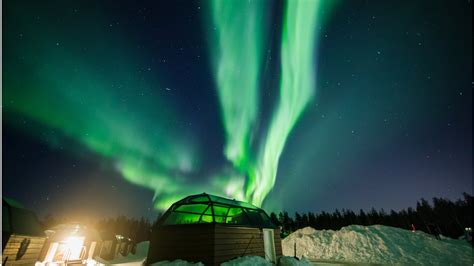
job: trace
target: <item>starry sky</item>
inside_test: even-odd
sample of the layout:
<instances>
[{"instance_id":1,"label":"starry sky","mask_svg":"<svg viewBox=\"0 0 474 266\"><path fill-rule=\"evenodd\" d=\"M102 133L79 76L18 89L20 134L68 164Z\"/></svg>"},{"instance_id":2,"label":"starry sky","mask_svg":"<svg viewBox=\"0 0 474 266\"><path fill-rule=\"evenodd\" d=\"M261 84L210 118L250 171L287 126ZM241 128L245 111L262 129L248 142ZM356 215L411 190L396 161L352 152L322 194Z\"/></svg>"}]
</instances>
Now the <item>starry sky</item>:
<instances>
[{"instance_id":1,"label":"starry sky","mask_svg":"<svg viewBox=\"0 0 474 266\"><path fill-rule=\"evenodd\" d=\"M2 193L18 200L41 216L49 214L74 219L120 216L153 218L175 200L187 195L207 192L250 201L270 211L331 211L336 208L365 209L371 208L398 209L414 206L419 198L444 197L457 200L464 191L472 194L472 1L309 1L299 6L291 1L230 1L225 6L219 1L47 1L5 0L3 8L2 165Z\"/></svg>"}]
</instances>

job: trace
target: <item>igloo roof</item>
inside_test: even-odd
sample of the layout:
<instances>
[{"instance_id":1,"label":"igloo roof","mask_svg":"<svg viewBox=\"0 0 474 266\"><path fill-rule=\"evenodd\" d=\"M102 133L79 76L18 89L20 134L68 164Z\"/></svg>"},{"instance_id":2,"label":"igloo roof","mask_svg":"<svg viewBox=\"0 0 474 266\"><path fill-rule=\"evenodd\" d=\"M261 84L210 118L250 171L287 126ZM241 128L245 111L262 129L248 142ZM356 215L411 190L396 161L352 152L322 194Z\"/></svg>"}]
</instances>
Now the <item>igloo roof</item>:
<instances>
[{"instance_id":1,"label":"igloo roof","mask_svg":"<svg viewBox=\"0 0 474 266\"><path fill-rule=\"evenodd\" d=\"M207 194L201 194L189 196L173 204L162 217L159 222L159 226L186 224L200 224L213 223L231 226L253 227L262 228L275 228L268 215L261 209L251 204L244 202Z\"/></svg>"}]
</instances>

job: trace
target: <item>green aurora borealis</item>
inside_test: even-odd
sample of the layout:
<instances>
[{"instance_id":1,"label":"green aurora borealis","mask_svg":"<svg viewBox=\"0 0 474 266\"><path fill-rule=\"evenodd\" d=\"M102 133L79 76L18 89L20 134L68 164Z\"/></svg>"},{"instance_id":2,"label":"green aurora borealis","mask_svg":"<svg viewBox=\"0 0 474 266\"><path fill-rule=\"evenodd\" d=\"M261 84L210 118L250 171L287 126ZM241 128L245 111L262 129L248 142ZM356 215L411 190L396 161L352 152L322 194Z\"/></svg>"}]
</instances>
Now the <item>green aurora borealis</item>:
<instances>
[{"instance_id":1,"label":"green aurora borealis","mask_svg":"<svg viewBox=\"0 0 474 266\"><path fill-rule=\"evenodd\" d=\"M155 94L136 93L137 89L145 91L160 83L160 76L147 75L140 79L129 66L138 65L140 59L122 55L120 51L130 45L123 36L115 36L110 41L118 45L107 52L107 56L98 62L94 57L82 57L80 48L72 44L55 43L57 52L48 54L47 64L39 59L28 61L27 66L34 69L36 76L28 85L36 89L26 89L21 81L6 78L9 88L4 95L8 107L7 111L17 113L61 134L49 137L48 143L54 147L62 147L63 138L73 139L95 153L111 160L123 177L131 183L148 188L155 192L154 200L156 208L165 209L172 202L190 193L198 191L220 194L254 203L260 206L275 182L278 159L283 150L286 138L313 94L314 86L314 76L316 29L321 21L317 15L324 6L320 1L287 1L284 13L284 29L282 33L282 76L279 101L265 139L262 143L258 144L253 137L259 107L260 73L265 42L263 35L265 6L263 1L236 1L229 4L217 0L211 2L210 14L215 30L209 34L213 37L210 63L214 65L214 76L219 98L226 141L223 153L233 166L234 171L227 168L196 185L188 186L188 176L192 175L202 153L197 154L195 140L190 134L166 122L170 117L179 118L181 114L168 102ZM101 65L107 65L109 71L90 71ZM74 62L75 68L64 68L64 61ZM111 88L105 80L114 80ZM25 55L29 58L38 58L38 55ZM100 47L106 51L110 47Z\"/></svg>"},{"instance_id":2,"label":"green aurora borealis","mask_svg":"<svg viewBox=\"0 0 474 266\"><path fill-rule=\"evenodd\" d=\"M262 34L264 1L247 1L233 2L234 5L226 5L224 1L212 1L212 15L216 30L211 31L218 45L211 50L217 51L216 81L223 114L223 123L226 130L227 141L225 151L226 156L243 176L247 177L245 184L245 193L231 196L248 201L260 206L275 184L279 158L282 152L287 138L299 117L314 94L315 53L317 40L317 29L321 28L323 9L327 12L331 5L322 1L287 1L285 6L283 28L281 39L281 70L282 74L279 99L274 111L274 115L263 142L256 148L252 149L252 143L256 118L258 112L260 75L263 54L265 41ZM242 193L244 189L231 189Z\"/></svg>"},{"instance_id":3,"label":"green aurora borealis","mask_svg":"<svg viewBox=\"0 0 474 266\"><path fill-rule=\"evenodd\" d=\"M147 88L147 83L132 76L131 71L119 63L113 73L119 77L110 77L87 71L94 68L91 63L65 52L54 58L50 57L47 65L33 66L39 73L33 90L24 90L20 84L11 83L14 88L5 92L5 101L12 103L11 110L36 121L42 125L58 131L60 135L49 136L49 143L58 147L62 146L62 135L75 140L94 152L112 160L122 176L132 183L152 189L157 195L156 207L166 208L166 199L177 194L184 184L180 176L192 170L194 165L193 143L189 141L190 137L171 125L164 123L166 116L177 116L172 107L157 97L145 97L135 93L136 86ZM61 68L64 59L82 63L80 67L72 69ZM103 80L108 78L114 79L116 83L113 88L107 88ZM114 52L106 60L113 61Z\"/></svg>"},{"instance_id":4,"label":"green aurora borealis","mask_svg":"<svg viewBox=\"0 0 474 266\"><path fill-rule=\"evenodd\" d=\"M262 31L264 20L264 1L249 2L245 1L234 1L231 6L224 1L211 1L212 7L213 29L210 35L215 35L211 52L215 55L213 59L215 67L214 73L222 111L222 117L227 139L224 154L233 164L238 169L245 171L248 166L251 134L258 112L259 80L264 44Z\"/></svg>"},{"instance_id":5,"label":"green aurora borealis","mask_svg":"<svg viewBox=\"0 0 474 266\"><path fill-rule=\"evenodd\" d=\"M322 14L321 9L328 8L328 4L324 5L322 1L288 1L286 7L282 37L281 54L281 79L279 101L266 138L261 148L254 180L251 180L245 195L252 195L250 201L260 206L274 185L277 174L278 162L287 138L299 117L314 94L315 80L315 55L317 39L315 30L321 27L322 19L318 16Z\"/></svg>"},{"instance_id":6,"label":"green aurora borealis","mask_svg":"<svg viewBox=\"0 0 474 266\"><path fill-rule=\"evenodd\" d=\"M4 4L2 89L3 147L3 193L38 213L78 217L127 216L154 218L174 201L187 195L205 192L248 201L264 207L266 211L331 211L335 209L398 209L413 206L419 198L443 197L455 199L472 186L472 3L468 1L417 1L249 0L102 1L6 0Z\"/></svg>"},{"instance_id":7,"label":"green aurora borealis","mask_svg":"<svg viewBox=\"0 0 474 266\"><path fill-rule=\"evenodd\" d=\"M212 16L216 27L214 39L219 43L212 51L217 51L216 81L223 115L222 116L227 138L225 154L242 176L246 177L245 188L234 189L237 193L230 196L261 206L265 198L275 184L279 157L283 150L287 138L306 105L312 98L314 87L314 76L316 32L322 21L318 15L322 15L321 9L330 7L321 1L287 1L285 6L281 50L281 80L279 101L265 139L258 148L258 155L254 154L251 143L257 114L259 109L258 102L261 64L265 41L262 36L264 1L235 1L231 6L220 0L212 1ZM235 183L229 185L235 188Z\"/></svg>"}]
</instances>

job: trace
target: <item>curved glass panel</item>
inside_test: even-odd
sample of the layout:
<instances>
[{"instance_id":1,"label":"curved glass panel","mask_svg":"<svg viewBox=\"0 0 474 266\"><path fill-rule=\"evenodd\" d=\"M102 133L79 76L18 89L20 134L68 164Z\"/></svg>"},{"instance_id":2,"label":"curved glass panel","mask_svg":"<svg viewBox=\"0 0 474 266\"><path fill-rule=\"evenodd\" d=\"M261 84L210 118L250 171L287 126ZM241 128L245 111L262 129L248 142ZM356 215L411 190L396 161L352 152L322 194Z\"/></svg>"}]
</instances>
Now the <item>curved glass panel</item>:
<instances>
[{"instance_id":1,"label":"curved glass panel","mask_svg":"<svg viewBox=\"0 0 474 266\"><path fill-rule=\"evenodd\" d=\"M190 202L209 202L209 197L207 196L198 196L194 198L192 198L191 197Z\"/></svg>"},{"instance_id":2,"label":"curved glass panel","mask_svg":"<svg viewBox=\"0 0 474 266\"><path fill-rule=\"evenodd\" d=\"M199 214L183 213L177 212L173 212L169 214L169 215L166 219L163 224L167 225L180 224L191 224L204 223L207 221L201 220L200 219L201 215ZM208 222L212 222L212 219L211 221Z\"/></svg>"},{"instance_id":3,"label":"curved glass panel","mask_svg":"<svg viewBox=\"0 0 474 266\"><path fill-rule=\"evenodd\" d=\"M174 210L174 211L183 212L189 212L193 213L202 214L208 207L208 205L206 204L187 204L185 205L177 206Z\"/></svg>"},{"instance_id":4,"label":"curved glass panel","mask_svg":"<svg viewBox=\"0 0 474 266\"><path fill-rule=\"evenodd\" d=\"M275 226L265 212L251 204L247 203L206 194L200 194L187 197L175 203L162 218L160 225L198 224L203 223L213 223L244 226L248 227L269 228L274 228Z\"/></svg>"}]
</instances>

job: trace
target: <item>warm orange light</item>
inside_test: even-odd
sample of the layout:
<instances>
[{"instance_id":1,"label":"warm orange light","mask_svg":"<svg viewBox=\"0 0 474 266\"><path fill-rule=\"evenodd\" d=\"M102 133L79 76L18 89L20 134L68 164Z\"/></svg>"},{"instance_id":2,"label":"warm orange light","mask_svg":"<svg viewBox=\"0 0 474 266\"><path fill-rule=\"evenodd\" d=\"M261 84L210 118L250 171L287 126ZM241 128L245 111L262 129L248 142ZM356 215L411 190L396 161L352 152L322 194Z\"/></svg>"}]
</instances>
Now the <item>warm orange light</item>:
<instances>
[{"instance_id":1,"label":"warm orange light","mask_svg":"<svg viewBox=\"0 0 474 266\"><path fill-rule=\"evenodd\" d=\"M80 259L81 254L83 249L84 237L75 236L71 236L66 238L64 242L65 246L65 250L68 258L66 259L70 260L73 260Z\"/></svg>"}]
</instances>

